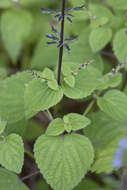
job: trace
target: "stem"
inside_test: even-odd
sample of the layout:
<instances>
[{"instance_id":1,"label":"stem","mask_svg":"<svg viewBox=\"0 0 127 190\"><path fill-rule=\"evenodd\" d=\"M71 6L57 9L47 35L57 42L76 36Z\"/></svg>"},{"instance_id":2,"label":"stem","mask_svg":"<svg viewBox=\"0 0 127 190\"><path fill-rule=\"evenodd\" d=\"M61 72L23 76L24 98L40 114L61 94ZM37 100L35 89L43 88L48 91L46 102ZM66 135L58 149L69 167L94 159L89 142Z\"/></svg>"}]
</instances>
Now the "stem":
<instances>
[{"instance_id":1,"label":"stem","mask_svg":"<svg viewBox=\"0 0 127 190\"><path fill-rule=\"evenodd\" d=\"M51 120L53 120L53 117L50 111L48 109L47 112Z\"/></svg>"},{"instance_id":2,"label":"stem","mask_svg":"<svg viewBox=\"0 0 127 190\"><path fill-rule=\"evenodd\" d=\"M65 14L64 16L65 12L65 0L62 0L62 19L61 24L60 39L60 46L59 53L58 68L58 76L57 81L60 86L61 84L61 80L60 82L61 74L62 63L63 53L63 46L64 32L64 18Z\"/></svg>"},{"instance_id":3,"label":"stem","mask_svg":"<svg viewBox=\"0 0 127 190\"><path fill-rule=\"evenodd\" d=\"M91 110L93 107L95 103L95 99L93 99L88 106L83 114L83 115L87 115Z\"/></svg>"},{"instance_id":4,"label":"stem","mask_svg":"<svg viewBox=\"0 0 127 190\"><path fill-rule=\"evenodd\" d=\"M24 152L30 157L33 159L34 159L34 155L30 152L26 150Z\"/></svg>"},{"instance_id":5,"label":"stem","mask_svg":"<svg viewBox=\"0 0 127 190\"><path fill-rule=\"evenodd\" d=\"M34 176L35 175L41 174L40 173L40 171L36 171L36 172L29 174L28 175L21 178L20 181L23 181L28 179Z\"/></svg>"}]
</instances>

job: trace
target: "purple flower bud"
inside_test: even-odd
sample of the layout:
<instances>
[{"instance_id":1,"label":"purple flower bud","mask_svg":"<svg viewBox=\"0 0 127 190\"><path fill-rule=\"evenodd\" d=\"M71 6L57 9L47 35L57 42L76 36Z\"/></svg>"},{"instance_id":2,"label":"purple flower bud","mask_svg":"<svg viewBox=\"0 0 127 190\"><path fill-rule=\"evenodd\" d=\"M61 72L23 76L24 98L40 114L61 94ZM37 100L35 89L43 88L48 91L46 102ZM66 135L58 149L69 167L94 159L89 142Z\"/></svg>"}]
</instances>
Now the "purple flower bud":
<instances>
[{"instance_id":1,"label":"purple flower bud","mask_svg":"<svg viewBox=\"0 0 127 190\"><path fill-rule=\"evenodd\" d=\"M116 157L112 160L112 166L116 168L118 168L122 167L123 163L124 162L120 159Z\"/></svg>"},{"instance_id":2,"label":"purple flower bud","mask_svg":"<svg viewBox=\"0 0 127 190\"><path fill-rule=\"evenodd\" d=\"M121 148L126 149L127 149L127 138L124 138L120 140L119 145Z\"/></svg>"}]
</instances>

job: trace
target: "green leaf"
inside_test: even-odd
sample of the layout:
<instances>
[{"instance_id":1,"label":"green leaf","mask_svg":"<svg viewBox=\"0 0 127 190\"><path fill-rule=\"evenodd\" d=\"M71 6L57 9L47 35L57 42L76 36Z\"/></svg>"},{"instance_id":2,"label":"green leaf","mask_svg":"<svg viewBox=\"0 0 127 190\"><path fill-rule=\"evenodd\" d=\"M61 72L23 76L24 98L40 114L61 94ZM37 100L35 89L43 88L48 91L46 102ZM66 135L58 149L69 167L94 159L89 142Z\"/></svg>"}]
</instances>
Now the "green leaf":
<instances>
[{"instance_id":1,"label":"green leaf","mask_svg":"<svg viewBox=\"0 0 127 190\"><path fill-rule=\"evenodd\" d=\"M27 126L28 120L22 119L24 120L17 121L19 122L11 123L7 123L7 125L5 129L3 134L2 135L6 136L12 133L18 134L19 135L23 137L24 137L25 131Z\"/></svg>"},{"instance_id":2,"label":"green leaf","mask_svg":"<svg viewBox=\"0 0 127 190\"><path fill-rule=\"evenodd\" d=\"M48 68L45 68L42 74L43 77L47 79L54 80L55 79L53 71Z\"/></svg>"},{"instance_id":3,"label":"green leaf","mask_svg":"<svg viewBox=\"0 0 127 190\"><path fill-rule=\"evenodd\" d=\"M93 64L92 62L93 67L94 67L102 72L104 68L103 65L103 61L100 55L95 54L93 53L89 44L89 36L91 31L90 27L86 27L86 29L82 31L82 33L78 36L78 40L76 40L74 41L72 46L71 49L71 54L67 54L69 53L65 51L63 58L63 62L74 63L79 64L86 63L92 60L94 60ZM83 28L84 26L84 21L83 23Z\"/></svg>"},{"instance_id":4,"label":"green leaf","mask_svg":"<svg viewBox=\"0 0 127 190\"><path fill-rule=\"evenodd\" d=\"M24 145L22 139L19 135L13 134L8 135L10 136L4 137L3 136L3 140L0 141L0 164L9 170L13 171L17 173L20 173L23 165L24 157Z\"/></svg>"},{"instance_id":5,"label":"green leaf","mask_svg":"<svg viewBox=\"0 0 127 190\"><path fill-rule=\"evenodd\" d=\"M86 190L84 189L89 190L103 190L101 189L100 189L98 184L97 183L93 181L88 179L84 179L78 186L73 189L74 190ZM105 190L107 189L102 189Z\"/></svg>"},{"instance_id":6,"label":"green leaf","mask_svg":"<svg viewBox=\"0 0 127 190\"><path fill-rule=\"evenodd\" d=\"M112 30L109 28L97 28L93 30L92 30L91 34L90 32L89 42L93 52L95 52L99 51L105 47L110 41L112 36Z\"/></svg>"},{"instance_id":7,"label":"green leaf","mask_svg":"<svg viewBox=\"0 0 127 190\"><path fill-rule=\"evenodd\" d=\"M98 87L99 90L103 90L108 88L111 87L113 88L118 86L118 84L119 86L122 80L122 74L120 73L118 73L114 75L111 77L109 76L109 72L108 74L104 75L102 79L100 79L100 83Z\"/></svg>"},{"instance_id":8,"label":"green leaf","mask_svg":"<svg viewBox=\"0 0 127 190\"><path fill-rule=\"evenodd\" d=\"M27 118L31 117L37 113L38 112L42 110L46 110L55 105L62 99L63 95L62 89L59 86L59 89L57 91L52 89L48 87L47 82L45 82L38 78L34 78L33 80L26 85L25 94L25 104L26 116Z\"/></svg>"},{"instance_id":9,"label":"green leaf","mask_svg":"<svg viewBox=\"0 0 127 190\"><path fill-rule=\"evenodd\" d=\"M38 181L37 182L37 190L51 190L50 186L43 180L42 179Z\"/></svg>"},{"instance_id":10,"label":"green leaf","mask_svg":"<svg viewBox=\"0 0 127 190\"><path fill-rule=\"evenodd\" d=\"M18 176L13 173L12 173L9 171L3 168L0 168L0 184L1 190L29 190L29 189L24 183L20 182L19 178L18 177Z\"/></svg>"},{"instance_id":11,"label":"green leaf","mask_svg":"<svg viewBox=\"0 0 127 190\"><path fill-rule=\"evenodd\" d=\"M72 129L72 131L76 131L84 128L88 125L90 124L90 120L86 117L79 114L74 113L70 113L70 114L64 116L63 120L65 121L63 122L67 121L72 127L71 131Z\"/></svg>"},{"instance_id":12,"label":"green leaf","mask_svg":"<svg viewBox=\"0 0 127 190\"><path fill-rule=\"evenodd\" d=\"M0 119L0 134L2 134L5 129L7 122Z\"/></svg>"},{"instance_id":13,"label":"green leaf","mask_svg":"<svg viewBox=\"0 0 127 190\"><path fill-rule=\"evenodd\" d=\"M53 67L55 68L57 63L58 57L58 49L54 46L47 46L45 37L43 38L41 38L43 39L39 41L35 49L34 54L31 61L31 68L38 69L43 69L43 68L48 66Z\"/></svg>"},{"instance_id":14,"label":"green leaf","mask_svg":"<svg viewBox=\"0 0 127 190\"><path fill-rule=\"evenodd\" d=\"M65 95L70 98L75 99L80 99L88 96L96 89L100 82L99 79L101 78L101 74L97 69L90 65L84 69L80 70L78 73L75 77L75 87L73 87L73 88L66 84L65 81L62 81L62 88ZM74 71L82 64L74 63L70 63L68 66L72 68L72 71Z\"/></svg>"},{"instance_id":15,"label":"green leaf","mask_svg":"<svg viewBox=\"0 0 127 190\"><path fill-rule=\"evenodd\" d=\"M77 7L78 6L84 5L84 0L78 0L78 2L76 1L70 0L70 4L71 3L73 7Z\"/></svg>"},{"instance_id":16,"label":"green leaf","mask_svg":"<svg viewBox=\"0 0 127 190\"><path fill-rule=\"evenodd\" d=\"M72 130L72 126L67 115L66 114L63 118L64 124L64 128L66 132L70 133Z\"/></svg>"},{"instance_id":17,"label":"green leaf","mask_svg":"<svg viewBox=\"0 0 127 190\"><path fill-rule=\"evenodd\" d=\"M107 0L108 5L112 6L114 9L119 9L126 10L127 8L127 1L125 0Z\"/></svg>"},{"instance_id":18,"label":"green leaf","mask_svg":"<svg viewBox=\"0 0 127 190\"><path fill-rule=\"evenodd\" d=\"M92 171L96 171L97 173L104 172L110 172L113 170L112 161L114 157L114 155L118 147L118 143L121 138L125 136L125 129L126 123L117 121L112 119L112 118L107 116L105 113L101 112L95 112L97 113L92 113L89 115L90 121L91 119L91 124L83 130L85 135L90 139L93 145L95 152L95 161L92 168Z\"/></svg>"},{"instance_id":19,"label":"green leaf","mask_svg":"<svg viewBox=\"0 0 127 190\"><path fill-rule=\"evenodd\" d=\"M13 4L13 2L9 0L1 0L0 3L0 8L7 8L12 6Z\"/></svg>"},{"instance_id":20,"label":"green leaf","mask_svg":"<svg viewBox=\"0 0 127 190\"><path fill-rule=\"evenodd\" d=\"M57 82L54 78L54 80L48 81L48 87L52 89L53 90L57 90L55 91L59 90L59 87Z\"/></svg>"},{"instance_id":21,"label":"green leaf","mask_svg":"<svg viewBox=\"0 0 127 190\"><path fill-rule=\"evenodd\" d=\"M45 132L45 128L42 123L39 122L33 119L32 120L28 120L26 125L25 130L23 137L23 139L25 139L27 141L33 141L34 140Z\"/></svg>"},{"instance_id":22,"label":"green leaf","mask_svg":"<svg viewBox=\"0 0 127 190\"><path fill-rule=\"evenodd\" d=\"M101 98L98 99L97 103L101 110L111 117L116 120L126 120L127 118L127 96L122 92L118 90L109 90L109 91L105 93L105 95Z\"/></svg>"},{"instance_id":23,"label":"green leaf","mask_svg":"<svg viewBox=\"0 0 127 190\"><path fill-rule=\"evenodd\" d=\"M51 136L57 136L63 133L64 131L64 123L62 119L58 118L54 120L53 120L49 125L46 131L46 135Z\"/></svg>"},{"instance_id":24,"label":"green leaf","mask_svg":"<svg viewBox=\"0 0 127 190\"><path fill-rule=\"evenodd\" d=\"M15 64L17 60L19 55L20 55L21 50L24 44L24 43L29 36L31 32L32 28L33 21L32 18L31 14L27 11L22 9L16 9L12 10L8 10L6 11L2 14L1 23L1 27L2 39L4 43L4 45L8 53L14 64ZM13 33L14 39L12 36Z\"/></svg>"},{"instance_id":25,"label":"green leaf","mask_svg":"<svg viewBox=\"0 0 127 190\"><path fill-rule=\"evenodd\" d=\"M71 75L69 76L64 77L64 81L71 87L73 88L75 85L75 80L74 76Z\"/></svg>"},{"instance_id":26,"label":"green leaf","mask_svg":"<svg viewBox=\"0 0 127 190\"><path fill-rule=\"evenodd\" d=\"M57 137L51 137L43 135L38 138L35 145L34 149L36 161L42 173L48 184L50 184L53 189L56 190L69 190L76 186L81 180L90 168L91 163L92 165L94 155L92 146L90 142L86 137L76 134L70 134L72 135L68 135Z\"/></svg>"},{"instance_id":27,"label":"green leaf","mask_svg":"<svg viewBox=\"0 0 127 190\"><path fill-rule=\"evenodd\" d=\"M91 25L90 25L92 29L95 28L102 26L106 24L108 24L106 23L110 20L106 17L101 17L103 18L95 19L91 20Z\"/></svg>"},{"instance_id":28,"label":"green leaf","mask_svg":"<svg viewBox=\"0 0 127 190\"><path fill-rule=\"evenodd\" d=\"M29 74L25 72L21 72L7 78L0 83L0 117L4 120L10 123L14 123L21 120L25 118L25 113L24 100L24 96L25 84L29 82L32 78L33 77Z\"/></svg>"},{"instance_id":29,"label":"green leaf","mask_svg":"<svg viewBox=\"0 0 127 190\"><path fill-rule=\"evenodd\" d=\"M89 6L89 10L95 17L96 15L96 19L99 23L99 19L100 20L103 18L107 18L110 22L112 20L113 16L113 15L109 8L108 8L104 5L100 3L96 4L98 3L90 3Z\"/></svg>"},{"instance_id":30,"label":"green leaf","mask_svg":"<svg viewBox=\"0 0 127 190\"><path fill-rule=\"evenodd\" d=\"M113 42L113 49L116 56L120 62L124 62L127 57L127 38L126 29L122 29L118 31L115 35Z\"/></svg>"}]
</instances>

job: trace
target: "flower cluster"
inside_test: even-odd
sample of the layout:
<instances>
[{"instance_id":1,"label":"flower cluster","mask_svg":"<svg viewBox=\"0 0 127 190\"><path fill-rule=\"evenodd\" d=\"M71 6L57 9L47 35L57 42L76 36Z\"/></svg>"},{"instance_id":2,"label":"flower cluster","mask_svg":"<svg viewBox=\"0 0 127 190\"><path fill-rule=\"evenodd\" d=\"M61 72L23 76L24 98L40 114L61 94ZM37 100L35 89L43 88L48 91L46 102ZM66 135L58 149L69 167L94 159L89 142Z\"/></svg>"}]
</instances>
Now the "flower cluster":
<instances>
[{"instance_id":1,"label":"flower cluster","mask_svg":"<svg viewBox=\"0 0 127 190\"><path fill-rule=\"evenodd\" d=\"M124 139L121 139L119 143L119 147L116 152L115 154L115 158L112 160L112 164L114 166L112 167L119 168L123 166L123 158L125 154L125 150L127 149L127 138L122 138Z\"/></svg>"},{"instance_id":2,"label":"flower cluster","mask_svg":"<svg viewBox=\"0 0 127 190\"><path fill-rule=\"evenodd\" d=\"M56 44L59 49L62 46L64 46L68 52L68 53L70 52L70 48L68 44L69 41L72 41L77 39L77 36L72 37L64 39L65 40L61 40L61 30L59 33L57 30L54 26L51 26L52 34L49 34L45 36L49 39L48 40L50 39L51 40L46 43L49 45ZM78 6L73 8L69 8L64 10L64 15L62 15L62 12L60 12L49 9L42 8L41 11L42 9L42 13L45 13L53 15L55 19L57 19L58 22L62 22L63 18L63 17L67 19L71 24L72 22L72 18L75 16L70 12L75 11L79 11L81 10L86 6L82 5L80 6ZM63 43L60 42L63 41Z\"/></svg>"}]
</instances>

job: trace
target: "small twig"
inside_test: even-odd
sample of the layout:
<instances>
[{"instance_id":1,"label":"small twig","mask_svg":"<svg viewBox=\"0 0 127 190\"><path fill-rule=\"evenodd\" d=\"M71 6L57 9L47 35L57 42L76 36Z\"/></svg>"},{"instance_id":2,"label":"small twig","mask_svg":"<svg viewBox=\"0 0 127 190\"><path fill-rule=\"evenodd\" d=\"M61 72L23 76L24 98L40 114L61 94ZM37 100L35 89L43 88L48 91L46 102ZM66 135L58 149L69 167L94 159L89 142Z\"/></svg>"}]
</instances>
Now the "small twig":
<instances>
[{"instance_id":1,"label":"small twig","mask_svg":"<svg viewBox=\"0 0 127 190\"><path fill-rule=\"evenodd\" d=\"M87 108L85 110L83 114L84 115L86 115L90 112L94 105L96 101L95 98L89 103L89 104Z\"/></svg>"},{"instance_id":2,"label":"small twig","mask_svg":"<svg viewBox=\"0 0 127 190\"><path fill-rule=\"evenodd\" d=\"M61 24L60 39L60 46L59 53L58 68L58 74L57 78L58 76L57 81L60 86L61 84L61 80L60 82L61 74L62 63L63 53L63 46L64 32L64 26L65 12L65 0L62 0L62 19Z\"/></svg>"},{"instance_id":3,"label":"small twig","mask_svg":"<svg viewBox=\"0 0 127 190\"><path fill-rule=\"evenodd\" d=\"M20 181L23 181L28 179L32 177L33 176L40 174L40 173L39 169L38 171L32 173L25 176L21 178L20 177Z\"/></svg>"},{"instance_id":4,"label":"small twig","mask_svg":"<svg viewBox=\"0 0 127 190\"><path fill-rule=\"evenodd\" d=\"M104 55L115 58L116 60L116 56L112 53L103 51L99 52L103 55Z\"/></svg>"}]
</instances>

